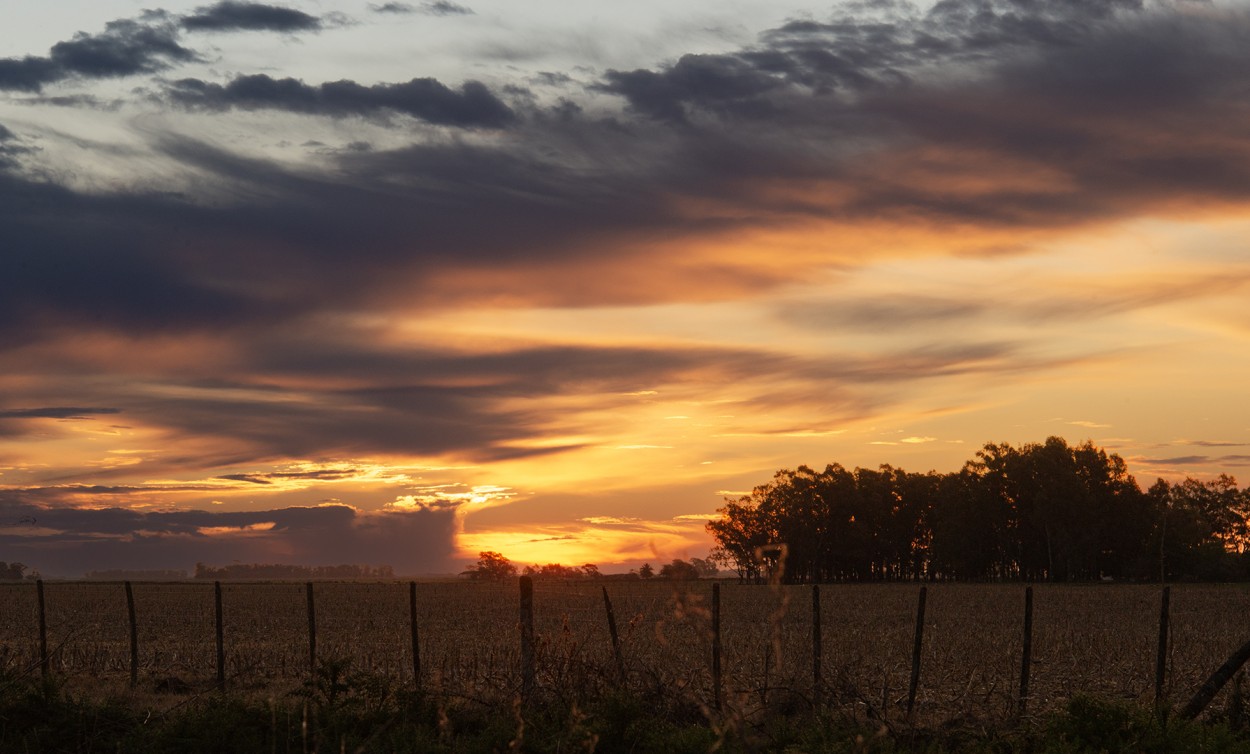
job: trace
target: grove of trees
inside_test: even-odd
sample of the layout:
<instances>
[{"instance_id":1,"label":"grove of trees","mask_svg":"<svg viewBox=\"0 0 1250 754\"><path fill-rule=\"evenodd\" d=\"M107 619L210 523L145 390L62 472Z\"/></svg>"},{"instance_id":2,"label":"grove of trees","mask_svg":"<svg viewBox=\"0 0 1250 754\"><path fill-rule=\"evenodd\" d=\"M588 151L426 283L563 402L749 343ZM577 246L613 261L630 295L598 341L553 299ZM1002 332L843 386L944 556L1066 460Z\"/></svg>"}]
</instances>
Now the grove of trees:
<instances>
[{"instance_id":1,"label":"grove of trees","mask_svg":"<svg viewBox=\"0 0 1250 754\"><path fill-rule=\"evenodd\" d=\"M1212 481L1158 482L1143 492L1121 458L1087 442L1073 447L1058 436L1039 444L986 444L958 473L910 473L886 464L874 470L830 464L819 472L806 466L778 471L770 482L717 510L721 517L706 524L718 546L714 555L748 581L775 576L788 583L935 579L1061 581L1110 579L1155 580L1224 580L1250 578L1250 555L1247 551L1250 489L1238 490L1235 478L1223 475Z\"/></svg>"}]
</instances>

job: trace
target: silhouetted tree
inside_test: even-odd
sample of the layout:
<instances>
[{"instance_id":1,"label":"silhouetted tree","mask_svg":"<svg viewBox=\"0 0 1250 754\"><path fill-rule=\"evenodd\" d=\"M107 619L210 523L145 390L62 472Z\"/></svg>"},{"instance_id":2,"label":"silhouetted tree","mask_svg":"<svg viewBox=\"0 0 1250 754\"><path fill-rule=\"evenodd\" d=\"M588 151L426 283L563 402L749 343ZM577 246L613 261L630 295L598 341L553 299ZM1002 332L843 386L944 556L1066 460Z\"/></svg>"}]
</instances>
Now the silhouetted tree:
<instances>
[{"instance_id":1,"label":"silhouetted tree","mask_svg":"<svg viewBox=\"0 0 1250 754\"><path fill-rule=\"evenodd\" d=\"M663 565L660 570L659 577L672 580L694 580L698 579L700 575L698 570L695 566L688 562L680 559L674 559L671 563Z\"/></svg>"},{"instance_id":2,"label":"silhouetted tree","mask_svg":"<svg viewBox=\"0 0 1250 754\"><path fill-rule=\"evenodd\" d=\"M496 551L484 551L479 553L479 559L475 565L460 573L473 580L501 580L517 575L517 567L508 559Z\"/></svg>"}]
</instances>

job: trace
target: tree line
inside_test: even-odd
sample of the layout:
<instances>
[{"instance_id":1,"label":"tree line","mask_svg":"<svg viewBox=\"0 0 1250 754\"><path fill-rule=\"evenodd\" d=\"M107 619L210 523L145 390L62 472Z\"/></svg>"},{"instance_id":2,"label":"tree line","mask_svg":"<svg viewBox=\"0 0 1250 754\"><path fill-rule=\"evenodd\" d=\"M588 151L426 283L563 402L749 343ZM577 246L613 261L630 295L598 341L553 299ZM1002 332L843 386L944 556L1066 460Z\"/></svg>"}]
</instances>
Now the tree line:
<instances>
[{"instance_id":1,"label":"tree line","mask_svg":"<svg viewBox=\"0 0 1250 754\"><path fill-rule=\"evenodd\" d=\"M677 559L662 565L658 572L647 562L636 571L620 574L602 574L597 565L588 563L581 566L568 566L557 563L527 565L522 570L509 559L496 551L481 551L477 562L459 574L472 580L504 580L521 574L536 579L558 579L565 580L590 579L630 580L658 578L672 580L689 580L716 576L718 569L716 563L709 559L693 558L689 561Z\"/></svg>"},{"instance_id":2,"label":"tree line","mask_svg":"<svg viewBox=\"0 0 1250 754\"><path fill-rule=\"evenodd\" d=\"M1121 458L1087 442L1073 447L1057 436L1026 445L987 444L956 473L912 473L887 465L849 470L835 463L820 471L805 466L777 471L772 480L720 508L706 527L717 543L715 558L736 570L742 580L761 580L774 575L786 583L949 579L968 580L1088 581L1102 579L1133 580L1229 580L1250 578L1250 553L1246 549L1250 511L1250 488L1240 491L1233 476L1170 483L1161 479L1143 492Z\"/></svg>"},{"instance_id":3,"label":"tree line","mask_svg":"<svg viewBox=\"0 0 1250 754\"><path fill-rule=\"evenodd\" d=\"M395 577L393 569L390 565L371 566L367 565L346 564L326 566L307 566L276 564L234 564L218 567L209 566L202 563L195 563L194 579L229 580L349 579L391 579Z\"/></svg>"}]
</instances>

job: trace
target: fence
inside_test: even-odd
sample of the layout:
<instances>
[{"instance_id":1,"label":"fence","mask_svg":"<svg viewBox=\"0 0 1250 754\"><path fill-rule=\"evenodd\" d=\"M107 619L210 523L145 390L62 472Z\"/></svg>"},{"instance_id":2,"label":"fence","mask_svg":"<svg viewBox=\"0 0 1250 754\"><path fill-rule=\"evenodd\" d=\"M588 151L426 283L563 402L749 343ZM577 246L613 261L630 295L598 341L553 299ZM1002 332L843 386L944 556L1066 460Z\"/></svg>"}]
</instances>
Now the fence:
<instances>
[{"instance_id":1,"label":"fence","mask_svg":"<svg viewBox=\"0 0 1250 754\"><path fill-rule=\"evenodd\" d=\"M938 721L968 714L988 719L1045 711L1080 691L1150 703L1179 702L1196 696L1203 680L1247 638L1241 619L1250 603L1250 592L1241 587L1187 586L1173 589L1135 586L1034 587L950 585L828 585L813 587L752 587L717 583L535 582L506 583L34 583L0 588L0 660L11 670L33 670L156 689L292 687L317 674L320 662L341 662L359 671L481 702L548 694L592 694L623 685L648 694L678 694L708 707L839 707L865 716Z\"/></svg>"}]
</instances>

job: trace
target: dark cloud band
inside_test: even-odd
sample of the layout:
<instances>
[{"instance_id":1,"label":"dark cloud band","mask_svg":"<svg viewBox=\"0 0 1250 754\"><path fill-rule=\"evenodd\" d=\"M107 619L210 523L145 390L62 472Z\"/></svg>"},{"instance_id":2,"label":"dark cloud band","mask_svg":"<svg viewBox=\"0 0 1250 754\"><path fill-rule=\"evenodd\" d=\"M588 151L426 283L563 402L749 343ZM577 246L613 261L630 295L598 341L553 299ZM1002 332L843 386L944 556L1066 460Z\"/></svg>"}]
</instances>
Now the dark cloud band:
<instances>
[{"instance_id":1,"label":"dark cloud band","mask_svg":"<svg viewBox=\"0 0 1250 754\"><path fill-rule=\"evenodd\" d=\"M336 117L373 116L382 113L404 114L434 124L473 128L502 128L516 120L512 110L480 82L467 81L456 91L432 78L415 79L402 83L366 86L347 80L310 85L291 78L276 79L264 74L240 76L224 86L195 79L185 79L175 82L169 90L170 99L183 107L214 110L241 109L269 109Z\"/></svg>"},{"instance_id":2,"label":"dark cloud band","mask_svg":"<svg viewBox=\"0 0 1250 754\"><path fill-rule=\"evenodd\" d=\"M316 31L322 28L321 19L298 10L281 6L231 0L222 0L214 5L197 8L195 13L182 17L179 23L189 31L268 31L283 32Z\"/></svg>"}]
</instances>

